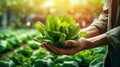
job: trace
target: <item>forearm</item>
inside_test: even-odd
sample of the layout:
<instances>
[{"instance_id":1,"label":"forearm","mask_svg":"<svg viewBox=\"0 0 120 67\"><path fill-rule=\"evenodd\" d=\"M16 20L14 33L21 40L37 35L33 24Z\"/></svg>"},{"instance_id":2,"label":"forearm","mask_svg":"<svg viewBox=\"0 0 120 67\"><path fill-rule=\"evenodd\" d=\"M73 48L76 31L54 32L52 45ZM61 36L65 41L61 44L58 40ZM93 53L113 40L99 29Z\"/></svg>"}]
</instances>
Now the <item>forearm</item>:
<instances>
[{"instance_id":1,"label":"forearm","mask_svg":"<svg viewBox=\"0 0 120 67\"><path fill-rule=\"evenodd\" d=\"M100 33L99 29L95 26L90 26L81 30L82 31L83 31L87 33L85 37L86 38L88 38L96 36L100 34Z\"/></svg>"},{"instance_id":2,"label":"forearm","mask_svg":"<svg viewBox=\"0 0 120 67\"><path fill-rule=\"evenodd\" d=\"M85 39L89 42L86 44L84 49L88 49L100 46L105 45L106 45L107 41L107 37L106 33L103 34L90 38Z\"/></svg>"}]
</instances>

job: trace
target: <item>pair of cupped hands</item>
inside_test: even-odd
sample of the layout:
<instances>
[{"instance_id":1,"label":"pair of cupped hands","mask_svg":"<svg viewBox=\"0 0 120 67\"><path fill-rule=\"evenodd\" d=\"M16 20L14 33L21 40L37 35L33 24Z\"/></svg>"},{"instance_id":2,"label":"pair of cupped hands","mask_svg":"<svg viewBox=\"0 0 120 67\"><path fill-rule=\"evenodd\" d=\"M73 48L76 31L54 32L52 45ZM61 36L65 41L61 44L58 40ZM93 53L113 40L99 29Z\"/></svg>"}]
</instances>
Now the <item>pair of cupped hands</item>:
<instances>
[{"instance_id":1,"label":"pair of cupped hands","mask_svg":"<svg viewBox=\"0 0 120 67\"><path fill-rule=\"evenodd\" d=\"M91 43L85 38L81 38L77 40L68 40L64 42L64 44L66 47L70 47L68 48L59 48L47 42L44 43L40 46L51 52L55 54L62 55L72 55L78 52L87 48L88 47L90 47L87 45Z\"/></svg>"}]
</instances>

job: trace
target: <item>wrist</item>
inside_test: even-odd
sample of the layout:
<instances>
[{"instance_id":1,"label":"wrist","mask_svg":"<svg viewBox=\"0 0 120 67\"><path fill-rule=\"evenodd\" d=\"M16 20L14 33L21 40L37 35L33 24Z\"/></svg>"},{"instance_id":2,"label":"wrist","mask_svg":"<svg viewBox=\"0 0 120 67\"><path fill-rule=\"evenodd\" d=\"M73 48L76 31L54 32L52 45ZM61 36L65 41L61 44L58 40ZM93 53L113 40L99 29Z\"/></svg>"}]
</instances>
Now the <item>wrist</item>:
<instances>
[{"instance_id":1,"label":"wrist","mask_svg":"<svg viewBox=\"0 0 120 67\"><path fill-rule=\"evenodd\" d=\"M87 38L80 38L79 41L78 41L81 46L80 49L81 50L89 49L91 47L89 45L93 43Z\"/></svg>"}]
</instances>

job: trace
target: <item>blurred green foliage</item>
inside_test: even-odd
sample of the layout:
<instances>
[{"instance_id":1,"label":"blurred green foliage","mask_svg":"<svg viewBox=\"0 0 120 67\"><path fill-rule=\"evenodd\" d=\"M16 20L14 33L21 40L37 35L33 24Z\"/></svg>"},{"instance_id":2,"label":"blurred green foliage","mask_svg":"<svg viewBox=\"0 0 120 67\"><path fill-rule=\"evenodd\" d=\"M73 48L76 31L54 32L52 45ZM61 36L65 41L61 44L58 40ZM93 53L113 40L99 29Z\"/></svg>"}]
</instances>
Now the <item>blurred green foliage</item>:
<instances>
[{"instance_id":1,"label":"blurred green foliage","mask_svg":"<svg viewBox=\"0 0 120 67\"><path fill-rule=\"evenodd\" d=\"M48 0L21 0L23 1L19 0L0 0L0 15L1 15L8 10L11 10L15 12L16 13L21 13L25 15L29 15L31 13L37 12L36 13L42 10L43 11L42 9L47 10L49 10L49 8L54 8L58 11L56 12L61 12L61 10L66 11L70 11L68 10L73 9L77 11L84 12L92 13L96 11L98 12L101 11L102 5L103 7L104 0L50 0L52 1ZM71 2L78 2L77 5L75 5L73 6ZM100 9L101 10L96 10L96 9ZM63 4L60 6L58 5ZM88 10L89 10L91 11L88 12ZM50 4L52 5L49 5Z\"/></svg>"}]
</instances>

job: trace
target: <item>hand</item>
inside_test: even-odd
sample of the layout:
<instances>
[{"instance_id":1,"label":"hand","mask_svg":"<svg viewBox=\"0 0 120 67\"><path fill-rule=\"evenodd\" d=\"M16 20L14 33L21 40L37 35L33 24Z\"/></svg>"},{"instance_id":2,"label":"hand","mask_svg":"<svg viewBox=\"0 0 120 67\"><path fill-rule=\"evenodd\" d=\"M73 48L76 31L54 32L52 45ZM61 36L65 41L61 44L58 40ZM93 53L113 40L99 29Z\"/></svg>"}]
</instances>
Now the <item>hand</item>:
<instances>
[{"instance_id":1,"label":"hand","mask_svg":"<svg viewBox=\"0 0 120 67\"><path fill-rule=\"evenodd\" d=\"M51 43L46 42L42 44L42 47L51 52L55 54L64 55L72 55L80 51L81 50L85 49L87 44L91 43L88 41L86 40L88 39L82 38L81 39L75 40L68 40L64 42L64 44L66 47L70 47L68 48L59 48L55 46L50 44Z\"/></svg>"}]
</instances>

